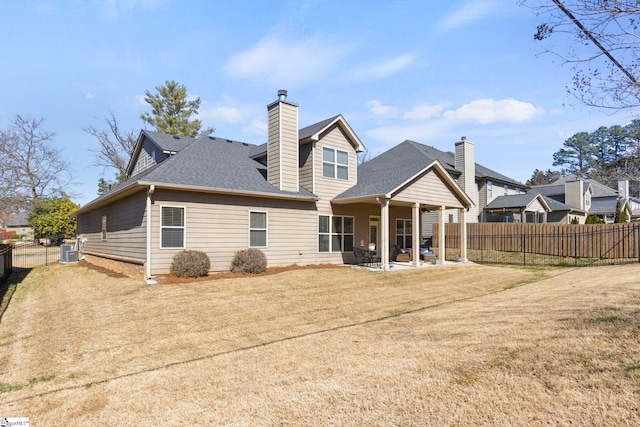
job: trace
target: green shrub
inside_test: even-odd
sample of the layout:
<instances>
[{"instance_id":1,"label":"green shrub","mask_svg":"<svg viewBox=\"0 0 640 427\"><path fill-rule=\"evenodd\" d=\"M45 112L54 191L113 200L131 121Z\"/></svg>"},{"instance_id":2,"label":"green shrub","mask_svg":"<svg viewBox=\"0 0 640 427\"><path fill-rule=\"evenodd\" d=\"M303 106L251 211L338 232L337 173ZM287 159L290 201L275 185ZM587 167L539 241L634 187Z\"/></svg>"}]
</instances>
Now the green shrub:
<instances>
[{"instance_id":1,"label":"green shrub","mask_svg":"<svg viewBox=\"0 0 640 427\"><path fill-rule=\"evenodd\" d=\"M240 250L235 253L230 268L232 272L240 272L254 274L258 274L265 271L267 264L267 260L265 255L261 250L253 248Z\"/></svg>"},{"instance_id":2,"label":"green shrub","mask_svg":"<svg viewBox=\"0 0 640 427\"><path fill-rule=\"evenodd\" d=\"M207 276L210 268L210 261L208 255L202 251L192 250L185 250L174 254L170 268L170 272L177 277L191 277L189 278Z\"/></svg>"}]
</instances>

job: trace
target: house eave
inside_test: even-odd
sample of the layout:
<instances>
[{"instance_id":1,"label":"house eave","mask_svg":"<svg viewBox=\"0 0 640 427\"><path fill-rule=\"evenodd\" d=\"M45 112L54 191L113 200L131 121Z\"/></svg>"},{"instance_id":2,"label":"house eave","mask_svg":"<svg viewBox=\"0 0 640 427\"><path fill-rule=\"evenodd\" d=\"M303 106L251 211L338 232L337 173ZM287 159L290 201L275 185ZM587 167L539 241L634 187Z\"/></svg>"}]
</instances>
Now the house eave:
<instances>
[{"instance_id":1,"label":"house eave","mask_svg":"<svg viewBox=\"0 0 640 427\"><path fill-rule=\"evenodd\" d=\"M304 201L314 202L319 200L319 198L315 197L292 194L272 193L244 190L238 190L221 188L201 186L174 184L159 183L150 181L140 181L138 185L146 186L155 185L155 189L178 190L192 192L209 193L235 195L242 196L275 199L280 199Z\"/></svg>"}]
</instances>

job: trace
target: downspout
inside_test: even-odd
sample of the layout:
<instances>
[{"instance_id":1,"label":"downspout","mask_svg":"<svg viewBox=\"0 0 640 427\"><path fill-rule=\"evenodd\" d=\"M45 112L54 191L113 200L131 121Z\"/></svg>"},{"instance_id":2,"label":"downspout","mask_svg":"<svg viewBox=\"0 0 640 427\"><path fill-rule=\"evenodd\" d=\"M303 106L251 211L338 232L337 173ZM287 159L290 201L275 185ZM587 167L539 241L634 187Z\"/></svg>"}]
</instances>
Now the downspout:
<instances>
[{"instance_id":1,"label":"downspout","mask_svg":"<svg viewBox=\"0 0 640 427\"><path fill-rule=\"evenodd\" d=\"M158 283L151 278L151 233L152 229L151 225L152 211L152 202L151 197L155 190L155 185L151 184L149 187L146 202L146 266L146 283L152 285Z\"/></svg>"}]
</instances>

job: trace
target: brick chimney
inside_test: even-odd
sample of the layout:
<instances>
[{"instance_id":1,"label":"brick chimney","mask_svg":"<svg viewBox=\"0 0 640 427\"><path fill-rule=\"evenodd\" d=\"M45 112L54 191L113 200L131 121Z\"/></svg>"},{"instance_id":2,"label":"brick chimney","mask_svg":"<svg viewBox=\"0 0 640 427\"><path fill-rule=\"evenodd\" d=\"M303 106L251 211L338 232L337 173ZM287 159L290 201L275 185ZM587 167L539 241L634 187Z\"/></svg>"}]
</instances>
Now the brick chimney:
<instances>
[{"instance_id":1,"label":"brick chimney","mask_svg":"<svg viewBox=\"0 0 640 427\"><path fill-rule=\"evenodd\" d=\"M469 141L464 135L460 141L455 143L455 168L462 173L457 180L458 183L471 200L475 203L466 214L466 222L478 222L478 191L476 183L474 144Z\"/></svg>"},{"instance_id":2,"label":"brick chimney","mask_svg":"<svg viewBox=\"0 0 640 427\"><path fill-rule=\"evenodd\" d=\"M267 172L267 181L280 190L295 192L299 192L299 147L298 124L298 105L287 101L287 90L278 90L278 100L267 106L268 114Z\"/></svg>"}]
</instances>

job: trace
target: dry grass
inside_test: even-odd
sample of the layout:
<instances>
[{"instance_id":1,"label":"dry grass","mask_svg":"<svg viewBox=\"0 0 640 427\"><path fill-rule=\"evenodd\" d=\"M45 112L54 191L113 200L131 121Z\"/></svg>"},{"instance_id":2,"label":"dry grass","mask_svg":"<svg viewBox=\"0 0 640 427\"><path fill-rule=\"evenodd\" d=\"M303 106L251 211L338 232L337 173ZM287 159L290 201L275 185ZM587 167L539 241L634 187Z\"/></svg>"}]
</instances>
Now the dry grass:
<instances>
[{"instance_id":1,"label":"dry grass","mask_svg":"<svg viewBox=\"0 0 640 427\"><path fill-rule=\"evenodd\" d=\"M19 283L0 325L0 416L28 416L33 425L328 425L632 425L640 423L640 302L639 265L563 270L527 270L469 265L454 265L379 274L350 268L287 271L276 275L148 286L128 278L112 278L78 265L58 265L35 270Z\"/></svg>"}]
</instances>

